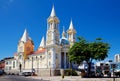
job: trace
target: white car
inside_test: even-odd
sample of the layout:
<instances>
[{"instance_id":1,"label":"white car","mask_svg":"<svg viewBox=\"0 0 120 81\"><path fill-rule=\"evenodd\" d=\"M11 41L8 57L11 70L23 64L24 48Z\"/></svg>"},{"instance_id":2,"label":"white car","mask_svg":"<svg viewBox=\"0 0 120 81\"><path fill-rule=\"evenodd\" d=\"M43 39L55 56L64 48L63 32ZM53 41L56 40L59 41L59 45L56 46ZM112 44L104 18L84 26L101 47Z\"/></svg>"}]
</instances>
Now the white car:
<instances>
[{"instance_id":1,"label":"white car","mask_svg":"<svg viewBox=\"0 0 120 81\"><path fill-rule=\"evenodd\" d=\"M22 73L23 76L31 76L33 74L32 70L23 70Z\"/></svg>"}]
</instances>

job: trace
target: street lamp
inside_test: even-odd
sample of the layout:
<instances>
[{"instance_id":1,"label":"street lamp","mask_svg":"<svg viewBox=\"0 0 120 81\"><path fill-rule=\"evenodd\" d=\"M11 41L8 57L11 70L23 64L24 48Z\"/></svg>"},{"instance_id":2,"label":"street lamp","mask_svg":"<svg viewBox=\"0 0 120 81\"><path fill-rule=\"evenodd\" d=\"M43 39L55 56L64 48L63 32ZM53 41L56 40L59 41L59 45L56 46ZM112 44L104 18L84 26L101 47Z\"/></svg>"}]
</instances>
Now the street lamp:
<instances>
[{"instance_id":1,"label":"street lamp","mask_svg":"<svg viewBox=\"0 0 120 81\"><path fill-rule=\"evenodd\" d=\"M40 68L41 66L42 56L40 56ZM40 75L41 77L41 73L40 71Z\"/></svg>"},{"instance_id":2,"label":"street lamp","mask_svg":"<svg viewBox=\"0 0 120 81\"><path fill-rule=\"evenodd\" d=\"M114 74L115 76L114 72L115 68L116 68L116 64L111 64L111 66L113 70L113 81L115 81L115 77Z\"/></svg>"},{"instance_id":3,"label":"street lamp","mask_svg":"<svg viewBox=\"0 0 120 81\"><path fill-rule=\"evenodd\" d=\"M38 74L38 57L36 55L36 59L37 63L36 61L37 65L37 69L36 67L37 71Z\"/></svg>"},{"instance_id":4,"label":"street lamp","mask_svg":"<svg viewBox=\"0 0 120 81\"><path fill-rule=\"evenodd\" d=\"M33 56L32 58L32 74L33 72Z\"/></svg>"},{"instance_id":5,"label":"street lamp","mask_svg":"<svg viewBox=\"0 0 120 81\"><path fill-rule=\"evenodd\" d=\"M50 65L50 78L51 76L51 66L53 65Z\"/></svg>"}]
</instances>

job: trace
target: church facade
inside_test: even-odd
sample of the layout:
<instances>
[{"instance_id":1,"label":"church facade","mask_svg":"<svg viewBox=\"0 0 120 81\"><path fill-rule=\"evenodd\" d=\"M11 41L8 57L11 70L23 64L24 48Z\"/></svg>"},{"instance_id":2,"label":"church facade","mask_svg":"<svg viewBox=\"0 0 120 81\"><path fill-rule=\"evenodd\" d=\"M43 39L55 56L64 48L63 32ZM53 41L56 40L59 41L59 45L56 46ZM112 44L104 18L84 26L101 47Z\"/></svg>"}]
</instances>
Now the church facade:
<instances>
[{"instance_id":1,"label":"church facade","mask_svg":"<svg viewBox=\"0 0 120 81\"><path fill-rule=\"evenodd\" d=\"M47 20L47 24L46 41L44 37L43 36L40 45L36 51L34 51L34 44L31 38L30 38L26 29L25 30L22 37L21 38L18 43L17 53L15 54L13 59L6 60L5 63L5 71L9 73L11 71L17 72L21 72L25 70L30 70L34 69L36 74L41 75L58 75L60 73L60 69L65 69L70 68L70 65L68 55L68 51L71 46L76 42L76 29L75 31L72 21L72 19L69 26L69 28L66 32L63 28L62 36L60 39L59 24L59 19L56 15L55 10L53 5L53 7L51 13Z\"/></svg>"}]
</instances>

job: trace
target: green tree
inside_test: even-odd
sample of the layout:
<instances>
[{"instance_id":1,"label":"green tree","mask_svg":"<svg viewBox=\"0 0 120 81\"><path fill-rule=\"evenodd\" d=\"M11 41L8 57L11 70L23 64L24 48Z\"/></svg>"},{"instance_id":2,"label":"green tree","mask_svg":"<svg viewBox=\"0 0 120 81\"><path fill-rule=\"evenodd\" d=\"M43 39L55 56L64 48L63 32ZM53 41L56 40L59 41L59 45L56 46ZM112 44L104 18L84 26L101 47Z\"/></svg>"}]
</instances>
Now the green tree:
<instances>
[{"instance_id":1,"label":"green tree","mask_svg":"<svg viewBox=\"0 0 120 81\"><path fill-rule=\"evenodd\" d=\"M88 42L87 40L82 37L78 37L78 42L77 42L70 48L68 53L70 62L73 61L78 63L79 64L84 61L86 61L88 65L88 76L90 74L91 64L93 60L100 60L98 61L103 60L108 56L109 47L110 48L108 43L102 42L102 39L101 38L97 38L96 40L92 42Z\"/></svg>"}]
</instances>

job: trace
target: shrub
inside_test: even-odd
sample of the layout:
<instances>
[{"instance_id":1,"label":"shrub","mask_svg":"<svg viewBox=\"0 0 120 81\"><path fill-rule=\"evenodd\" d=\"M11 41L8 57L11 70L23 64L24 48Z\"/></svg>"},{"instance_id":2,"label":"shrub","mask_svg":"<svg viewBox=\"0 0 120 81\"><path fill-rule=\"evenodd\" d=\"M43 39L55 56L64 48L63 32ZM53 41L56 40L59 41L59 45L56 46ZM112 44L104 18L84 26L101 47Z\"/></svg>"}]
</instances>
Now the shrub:
<instances>
[{"instance_id":1,"label":"shrub","mask_svg":"<svg viewBox=\"0 0 120 81\"><path fill-rule=\"evenodd\" d=\"M74 70L70 69L66 69L65 72L64 76L65 75L66 76L70 76L70 75L74 76L78 76L77 72Z\"/></svg>"},{"instance_id":2,"label":"shrub","mask_svg":"<svg viewBox=\"0 0 120 81\"><path fill-rule=\"evenodd\" d=\"M120 77L120 70L119 72L115 72L115 75L119 77Z\"/></svg>"}]
</instances>

